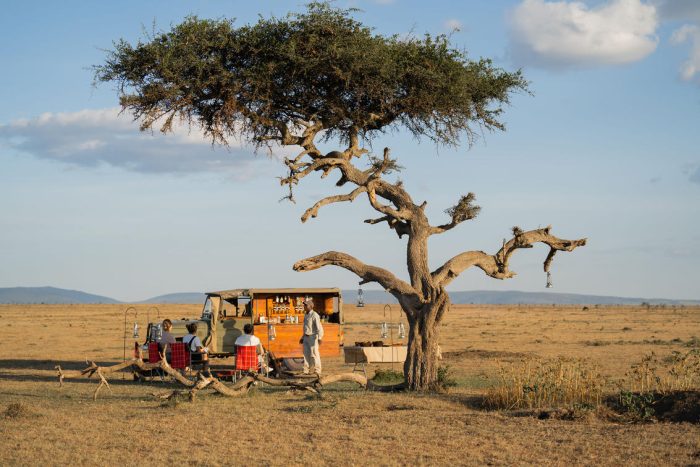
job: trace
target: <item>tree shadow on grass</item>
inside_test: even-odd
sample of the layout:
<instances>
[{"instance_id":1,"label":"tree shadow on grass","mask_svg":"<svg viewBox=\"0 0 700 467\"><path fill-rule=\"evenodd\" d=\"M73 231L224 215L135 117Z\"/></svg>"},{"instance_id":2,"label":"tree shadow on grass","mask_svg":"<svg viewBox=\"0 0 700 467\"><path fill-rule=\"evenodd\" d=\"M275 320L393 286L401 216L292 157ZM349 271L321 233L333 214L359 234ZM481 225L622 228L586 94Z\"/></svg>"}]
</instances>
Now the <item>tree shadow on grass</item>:
<instances>
[{"instance_id":1,"label":"tree shadow on grass","mask_svg":"<svg viewBox=\"0 0 700 467\"><path fill-rule=\"evenodd\" d=\"M478 411L493 411L486 404L485 396L481 395L473 394L446 393L444 394L436 394L437 397L450 402L458 404L470 409Z\"/></svg>"},{"instance_id":2,"label":"tree shadow on grass","mask_svg":"<svg viewBox=\"0 0 700 467\"><path fill-rule=\"evenodd\" d=\"M56 370L56 366L60 365L63 370L70 371L79 371L84 369L89 365L85 362L75 361L28 359L2 359L0 363L0 381L33 382L58 382L58 376ZM151 380L137 382L133 380L131 369L127 368L122 371L111 374L107 376L110 385L141 384L146 386L151 385L157 386L166 383L155 377ZM94 377L81 376L81 377L66 378L65 383L95 384L98 380ZM105 367L121 363L120 361L94 361L97 365ZM33 373L27 370L35 371Z\"/></svg>"},{"instance_id":3,"label":"tree shadow on grass","mask_svg":"<svg viewBox=\"0 0 700 467\"><path fill-rule=\"evenodd\" d=\"M0 359L0 371L7 369L8 370L25 370L29 369L34 370L54 370L57 365L60 365L63 370L81 370L88 366L84 361L77 361L73 360L69 361L48 359ZM108 366L120 363L120 361L95 361L96 364L100 366Z\"/></svg>"}]
</instances>

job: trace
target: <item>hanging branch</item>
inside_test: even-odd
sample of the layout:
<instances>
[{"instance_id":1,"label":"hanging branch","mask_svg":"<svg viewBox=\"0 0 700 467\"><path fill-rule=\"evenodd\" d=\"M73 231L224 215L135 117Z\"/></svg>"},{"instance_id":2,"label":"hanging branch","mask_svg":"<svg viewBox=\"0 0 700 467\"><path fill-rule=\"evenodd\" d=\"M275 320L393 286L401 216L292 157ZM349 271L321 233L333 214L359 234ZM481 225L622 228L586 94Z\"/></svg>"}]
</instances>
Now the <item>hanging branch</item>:
<instances>
[{"instance_id":1,"label":"hanging branch","mask_svg":"<svg viewBox=\"0 0 700 467\"><path fill-rule=\"evenodd\" d=\"M586 245L587 239L569 240L561 239L550 234L551 225L545 228L524 232L518 228L513 229L514 237L503 245L501 249L494 255L490 255L482 251L471 251L462 253L454 257L432 273L432 279L443 288L465 270L471 267L478 267L489 276L498 279L505 279L513 277L517 274L509 270L508 265L510 257L517 249L526 248L532 248L534 243L544 243L550 246L550 251L544 263L544 270L548 271L556 251L572 251L577 247Z\"/></svg>"}]
</instances>

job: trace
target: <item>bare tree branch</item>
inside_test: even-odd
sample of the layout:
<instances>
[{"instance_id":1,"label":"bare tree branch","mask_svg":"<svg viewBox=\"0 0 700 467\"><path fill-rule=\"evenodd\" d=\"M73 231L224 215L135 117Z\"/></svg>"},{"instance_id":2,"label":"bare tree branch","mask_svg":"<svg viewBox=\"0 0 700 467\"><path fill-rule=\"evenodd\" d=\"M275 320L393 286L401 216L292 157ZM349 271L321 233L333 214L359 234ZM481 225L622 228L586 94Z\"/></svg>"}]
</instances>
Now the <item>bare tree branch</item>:
<instances>
[{"instance_id":1,"label":"bare tree branch","mask_svg":"<svg viewBox=\"0 0 700 467\"><path fill-rule=\"evenodd\" d=\"M501 249L494 255L490 255L482 251L470 251L462 253L454 257L432 273L433 280L438 285L444 287L465 270L473 266L482 269L488 276L498 279L505 279L513 277L516 273L509 270L508 265L509 260L514 251L521 248L531 248L534 243L544 243L550 246L550 251L544 263L544 270L548 271L556 251L571 251L578 247L586 244L587 239L571 240L561 239L550 234L551 225L545 228L524 232L514 227L514 237L503 245Z\"/></svg>"},{"instance_id":2,"label":"bare tree branch","mask_svg":"<svg viewBox=\"0 0 700 467\"><path fill-rule=\"evenodd\" d=\"M317 217L318 211L321 207L329 204L348 201L352 202L360 194L367 191L367 187L361 186L347 194L331 196L321 199L310 208L305 211L301 218L302 223L305 223L310 217L314 218Z\"/></svg>"},{"instance_id":3,"label":"bare tree branch","mask_svg":"<svg viewBox=\"0 0 700 467\"><path fill-rule=\"evenodd\" d=\"M411 211L404 209L395 209L387 205L380 203L377 199L377 186L379 182L378 180L371 180L367 185L367 193L370 204L375 210L398 221L404 221L409 220L412 216Z\"/></svg>"},{"instance_id":4,"label":"bare tree branch","mask_svg":"<svg viewBox=\"0 0 700 467\"><path fill-rule=\"evenodd\" d=\"M406 222L399 221L395 219L390 216L385 216L375 219L366 219L364 222L368 224L373 225L381 223L386 221L390 229L394 229L400 239L403 235L407 235L411 232Z\"/></svg>"},{"instance_id":5,"label":"bare tree branch","mask_svg":"<svg viewBox=\"0 0 700 467\"><path fill-rule=\"evenodd\" d=\"M399 279L392 273L385 269L374 266L368 265L345 253L330 251L325 253L298 261L293 266L294 271L311 271L329 265L333 265L341 267L354 273L362 279L364 283L371 282L376 282L393 295L397 297L402 296L412 297L419 299L418 295L414 289L407 283Z\"/></svg>"}]
</instances>

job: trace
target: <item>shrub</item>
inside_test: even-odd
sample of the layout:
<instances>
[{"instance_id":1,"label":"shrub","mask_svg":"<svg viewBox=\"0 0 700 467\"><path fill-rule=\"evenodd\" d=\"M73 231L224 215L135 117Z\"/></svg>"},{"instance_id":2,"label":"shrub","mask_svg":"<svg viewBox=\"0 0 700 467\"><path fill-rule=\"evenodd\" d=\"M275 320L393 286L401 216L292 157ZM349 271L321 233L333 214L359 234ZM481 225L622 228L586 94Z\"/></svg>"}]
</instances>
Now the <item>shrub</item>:
<instances>
[{"instance_id":1,"label":"shrub","mask_svg":"<svg viewBox=\"0 0 700 467\"><path fill-rule=\"evenodd\" d=\"M621 408L626 414L637 420L646 421L650 419L654 416L655 412L653 405L655 401L655 395L649 392L645 393L634 393L630 391L621 391L619 395L619 400Z\"/></svg>"},{"instance_id":2,"label":"shrub","mask_svg":"<svg viewBox=\"0 0 700 467\"><path fill-rule=\"evenodd\" d=\"M25 403L19 402L15 403L12 403L8 405L4 413L4 417L7 418L15 419L28 416L31 412Z\"/></svg>"},{"instance_id":3,"label":"shrub","mask_svg":"<svg viewBox=\"0 0 700 467\"><path fill-rule=\"evenodd\" d=\"M389 369L384 369L378 368L373 376L372 381L378 384L396 384L404 382L404 376L402 372Z\"/></svg>"}]
</instances>

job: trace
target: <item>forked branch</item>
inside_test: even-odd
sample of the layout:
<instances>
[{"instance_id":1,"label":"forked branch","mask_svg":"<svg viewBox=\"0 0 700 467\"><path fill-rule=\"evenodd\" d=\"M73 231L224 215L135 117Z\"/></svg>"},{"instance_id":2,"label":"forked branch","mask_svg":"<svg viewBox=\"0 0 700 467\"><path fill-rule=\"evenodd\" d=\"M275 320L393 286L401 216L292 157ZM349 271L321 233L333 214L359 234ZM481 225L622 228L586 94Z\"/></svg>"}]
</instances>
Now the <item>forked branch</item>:
<instances>
[{"instance_id":1,"label":"forked branch","mask_svg":"<svg viewBox=\"0 0 700 467\"><path fill-rule=\"evenodd\" d=\"M293 266L294 271L308 271L317 269L329 265L339 266L354 273L362 279L362 283L375 282L379 283L383 288L397 297L413 297L417 298L417 292L407 283L399 279L392 273L385 269L374 266L368 265L345 253L330 251L325 253L296 262Z\"/></svg>"},{"instance_id":2,"label":"forked branch","mask_svg":"<svg viewBox=\"0 0 700 467\"><path fill-rule=\"evenodd\" d=\"M513 277L516 273L509 270L508 266L509 260L515 250L522 248L530 248L536 243L545 243L550 247L550 251L544 263L544 270L548 272L555 253L559 251L571 251L578 247L586 244L587 239L569 240L563 239L553 236L550 232L551 226L548 227L524 232L517 228L513 229L514 237L503 245L501 249L494 255L490 255L482 251L470 251L462 253L454 257L431 274L436 285L444 287L465 270L471 267L478 267L489 276L498 279L505 279Z\"/></svg>"}]
</instances>

